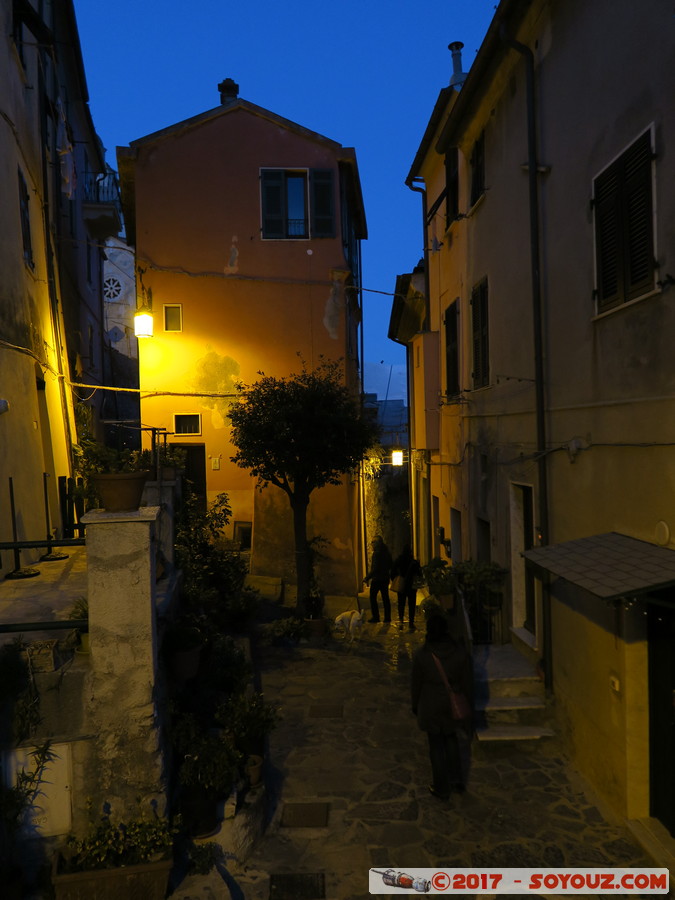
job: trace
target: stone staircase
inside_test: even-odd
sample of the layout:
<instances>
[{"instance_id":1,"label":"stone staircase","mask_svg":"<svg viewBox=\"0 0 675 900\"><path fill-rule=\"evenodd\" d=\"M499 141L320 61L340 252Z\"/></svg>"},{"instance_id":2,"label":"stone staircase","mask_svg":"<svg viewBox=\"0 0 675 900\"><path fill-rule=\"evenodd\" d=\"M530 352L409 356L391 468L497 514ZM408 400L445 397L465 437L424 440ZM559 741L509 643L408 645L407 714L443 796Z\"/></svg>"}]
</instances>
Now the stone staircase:
<instances>
[{"instance_id":1,"label":"stone staircase","mask_svg":"<svg viewBox=\"0 0 675 900\"><path fill-rule=\"evenodd\" d=\"M475 699L477 718L477 739L482 742L536 740L554 735L548 723L548 714L543 683L536 674L534 666L511 645L475 645L473 649L475 682Z\"/></svg>"}]
</instances>

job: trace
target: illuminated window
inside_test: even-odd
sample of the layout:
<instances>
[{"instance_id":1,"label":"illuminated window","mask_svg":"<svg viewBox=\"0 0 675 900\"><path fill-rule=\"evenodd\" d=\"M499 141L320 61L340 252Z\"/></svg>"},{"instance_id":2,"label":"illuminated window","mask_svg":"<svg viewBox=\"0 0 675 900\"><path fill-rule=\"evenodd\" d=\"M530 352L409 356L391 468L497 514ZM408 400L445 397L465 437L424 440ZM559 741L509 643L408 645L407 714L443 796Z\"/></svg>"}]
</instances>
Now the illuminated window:
<instances>
[{"instance_id":1,"label":"illuminated window","mask_svg":"<svg viewBox=\"0 0 675 900\"><path fill-rule=\"evenodd\" d=\"M198 414L176 414L174 417L174 433L184 435L201 435L201 416Z\"/></svg>"}]
</instances>

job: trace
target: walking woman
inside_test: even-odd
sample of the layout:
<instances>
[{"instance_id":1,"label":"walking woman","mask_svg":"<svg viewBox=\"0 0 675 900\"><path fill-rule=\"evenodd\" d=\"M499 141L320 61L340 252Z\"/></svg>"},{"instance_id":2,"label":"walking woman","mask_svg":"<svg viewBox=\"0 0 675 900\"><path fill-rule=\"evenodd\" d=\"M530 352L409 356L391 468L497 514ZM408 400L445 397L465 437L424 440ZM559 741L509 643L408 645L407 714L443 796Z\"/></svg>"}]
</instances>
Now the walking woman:
<instances>
[{"instance_id":1,"label":"walking woman","mask_svg":"<svg viewBox=\"0 0 675 900\"><path fill-rule=\"evenodd\" d=\"M408 629L413 632L415 628L414 622L415 618L417 593L416 580L422 573L419 561L414 557L410 546L406 545L401 553L394 562L392 570L392 587L396 590L398 601L398 613L399 627L403 627L404 621L406 601L408 606Z\"/></svg>"},{"instance_id":2,"label":"walking woman","mask_svg":"<svg viewBox=\"0 0 675 900\"><path fill-rule=\"evenodd\" d=\"M433 796L446 801L452 791L464 792L468 773L468 756L473 728L473 678L471 658L462 643L449 636L447 617L438 614L430 616L427 622L425 643L416 653L413 659L411 679L412 711L417 716L419 728L427 733L433 782L428 788ZM468 708L462 709L461 698L459 704L451 699L450 690L463 696Z\"/></svg>"}]
</instances>

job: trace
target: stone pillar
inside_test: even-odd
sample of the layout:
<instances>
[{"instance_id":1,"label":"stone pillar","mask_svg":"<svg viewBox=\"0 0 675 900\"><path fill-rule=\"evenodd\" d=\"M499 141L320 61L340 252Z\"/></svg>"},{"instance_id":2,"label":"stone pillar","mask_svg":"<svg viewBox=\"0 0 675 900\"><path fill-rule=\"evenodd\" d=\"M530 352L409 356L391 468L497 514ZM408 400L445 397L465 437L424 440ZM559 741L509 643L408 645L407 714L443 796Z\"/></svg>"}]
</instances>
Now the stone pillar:
<instances>
[{"instance_id":1,"label":"stone pillar","mask_svg":"<svg viewBox=\"0 0 675 900\"><path fill-rule=\"evenodd\" d=\"M175 524L176 502L179 481L173 480L149 481L145 484L142 503L150 507L158 506L161 510L158 521L157 534L158 545L162 559L170 568L174 565Z\"/></svg>"},{"instance_id":2,"label":"stone pillar","mask_svg":"<svg viewBox=\"0 0 675 900\"><path fill-rule=\"evenodd\" d=\"M116 816L139 817L137 797L142 797L143 812L148 812L148 801L157 800L161 812L165 807L163 764L156 711L157 650L155 594L158 507L144 507L137 511L114 513L97 510L87 513L83 520L86 530L91 673L87 723L95 736L92 764L95 768L96 790L92 792L97 808L102 803L110 803Z\"/></svg>"}]
</instances>

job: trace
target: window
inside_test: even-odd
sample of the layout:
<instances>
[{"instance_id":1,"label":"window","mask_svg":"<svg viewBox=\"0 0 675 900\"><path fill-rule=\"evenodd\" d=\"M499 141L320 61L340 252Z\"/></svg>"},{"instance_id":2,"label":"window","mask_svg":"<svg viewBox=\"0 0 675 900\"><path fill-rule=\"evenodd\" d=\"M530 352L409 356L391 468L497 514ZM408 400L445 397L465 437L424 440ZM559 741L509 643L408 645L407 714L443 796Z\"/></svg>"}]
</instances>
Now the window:
<instances>
[{"instance_id":1,"label":"window","mask_svg":"<svg viewBox=\"0 0 675 900\"><path fill-rule=\"evenodd\" d=\"M488 287L487 278L474 287L471 298L472 318L473 371L472 375L474 388L486 387L489 383L489 341L488 318Z\"/></svg>"},{"instance_id":2,"label":"window","mask_svg":"<svg viewBox=\"0 0 675 900\"><path fill-rule=\"evenodd\" d=\"M459 212L459 153L458 148L454 147L448 150L445 159L446 187L446 228L450 226L452 222L457 219Z\"/></svg>"},{"instance_id":3,"label":"window","mask_svg":"<svg viewBox=\"0 0 675 900\"><path fill-rule=\"evenodd\" d=\"M174 430L175 434L190 435L188 434L197 435L201 434L201 416L198 414L175 414L174 419Z\"/></svg>"},{"instance_id":4,"label":"window","mask_svg":"<svg viewBox=\"0 0 675 900\"><path fill-rule=\"evenodd\" d=\"M23 256L25 263L32 268L34 264L32 246L30 220L29 197L26 182L21 171L19 169L18 176L19 202L22 238L23 244Z\"/></svg>"},{"instance_id":5,"label":"window","mask_svg":"<svg viewBox=\"0 0 675 900\"><path fill-rule=\"evenodd\" d=\"M333 170L304 170L262 169L261 175L262 235L265 239L288 239L331 238L335 236L335 213L333 175Z\"/></svg>"},{"instance_id":6,"label":"window","mask_svg":"<svg viewBox=\"0 0 675 900\"><path fill-rule=\"evenodd\" d=\"M472 151L471 162L471 205L473 206L485 192L485 148L484 133L482 133L475 143Z\"/></svg>"},{"instance_id":7,"label":"window","mask_svg":"<svg viewBox=\"0 0 675 900\"><path fill-rule=\"evenodd\" d=\"M455 397L460 393L459 374L458 316L458 302L456 301L448 306L444 317L445 335L446 381L446 396Z\"/></svg>"},{"instance_id":8,"label":"window","mask_svg":"<svg viewBox=\"0 0 675 900\"><path fill-rule=\"evenodd\" d=\"M164 316L164 332L182 332L182 304L167 304L163 306Z\"/></svg>"},{"instance_id":9,"label":"window","mask_svg":"<svg viewBox=\"0 0 675 900\"><path fill-rule=\"evenodd\" d=\"M597 282L597 311L603 312L641 296L654 289L654 251L652 179L653 153L651 143L651 133L647 131L593 181Z\"/></svg>"}]
</instances>

